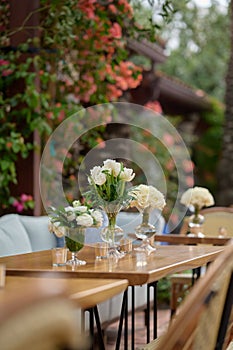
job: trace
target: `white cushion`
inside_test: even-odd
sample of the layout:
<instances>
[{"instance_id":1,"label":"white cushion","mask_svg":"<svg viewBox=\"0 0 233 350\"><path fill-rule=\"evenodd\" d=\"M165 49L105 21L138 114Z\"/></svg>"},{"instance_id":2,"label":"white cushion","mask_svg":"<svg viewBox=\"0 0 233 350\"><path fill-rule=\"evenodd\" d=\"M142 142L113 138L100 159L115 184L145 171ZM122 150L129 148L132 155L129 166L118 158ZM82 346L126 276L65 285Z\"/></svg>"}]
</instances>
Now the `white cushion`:
<instances>
[{"instance_id":1,"label":"white cushion","mask_svg":"<svg viewBox=\"0 0 233 350\"><path fill-rule=\"evenodd\" d=\"M0 256L5 256L25 253L32 252L32 247L28 235L17 214L7 214L0 218Z\"/></svg>"},{"instance_id":2,"label":"white cushion","mask_svg":"<svg viewBox=\"0 0 233 350\"><path fill-rule=\"evenodd\" d=\"M24 227L27 232L32 248L33 251L45 250L51 248L56 247L57 243L56 238L54 234L49 232L48 227L48 220L49 222L48 216L42 216L38 217L32 216L24 216L20 215L19 218Z\"/></svg>"}]
</instances>

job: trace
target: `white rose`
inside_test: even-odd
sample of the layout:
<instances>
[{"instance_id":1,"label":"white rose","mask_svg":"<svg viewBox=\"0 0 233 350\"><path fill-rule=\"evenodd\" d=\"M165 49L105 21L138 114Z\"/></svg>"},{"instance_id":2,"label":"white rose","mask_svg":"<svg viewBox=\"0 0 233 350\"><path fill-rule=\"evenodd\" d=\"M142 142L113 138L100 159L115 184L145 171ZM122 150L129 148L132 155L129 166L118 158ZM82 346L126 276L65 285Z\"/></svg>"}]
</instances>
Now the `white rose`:
<instances>
[{"instance_id":1,"label":"white rose","mask_svg":"<svg viewBox=\"0 0 233 350\"><path fill-rule=\"evenodd\" d=\"M98 226L102 226L103 222L103 217L101 212L97 210L93 210L91 213L92 216L96 222L97 227Z\"/></svg>"},{"instance_id":2,"label":"white rose","mask_svg":"<svg viewBox=\"0 0 233 350\"><path fill-rule=\"evenodd\" d=\"M120 179L126 182L130 182L135 176L135 173L133 173L133 169L128 168L124 168L122 172L120 174Z\"/></svg>"},{"instance_id":3,"label":"white rose","mask_svg":"<svg viewBox=\"0 0 233 350\"><path fill-rule=\"evenodd\" d=\"M99 166L95 166L92 170L91 168L90 174L91 172L91 176L95 184L100 186L104 184L106 181L106 176L103 172L102 174L102 168Z\"/></svg>"},{"instance_id":4,"label":"white rose","mask_svg":"<svg viewBox=\"0 0 233 350\"><path fill-rule=\"evenodd\" d=\"M75 220L76 217L74 213L69 214L67 216L67 220L70 222L74 220Z\"/></svg>"},{"instance_id":5,"label":"white rose","mask_svg":"<svg viewBox=\"0 0 233 350\"><path fill-rule=\"evenodd\" d=\"M113 174L114 177L117 177L119 174L121 170L121 163L115 161L115 160L108 159L103 162L103 164L104 164L102 168L103 170L107 170L111 173L109 174Z\"/></svg>"},{"instance_id":6,"label":"white rose","mask_svg":"<svg viewBox=\"0 0 233 350\"><path fill-rule=\"evenodd\" d=\"M64 208L65 212L73 212L74 210L75 209L71 206L66 207Z\"/></svg>"},{"instance_id":7,"label":"white rose","mask_svg":"<svg viewBox=\"0 0 233 350\"><path fill-rule=\"evenodd\" d=\"M85 206L78 206L74 208L74 212L79 212L83 213L87 212L87 207Z\"/></svg>"},{"instance_id":8,"label":"white rose","mask_svg":"<svg viewBox=\"0 0 233 350\"><path fill-rule=\"evenodd\" d=\"M139 208L140 209L151 208L149 209L156 208L162 210L164 207L166 203L163 194L153 186L149 186L141 184L141 185L137 186L135 190L133 192L132 190L132 195L136 198L131 201L130 207L134 206Z\"/></svg>"},{"instance_id":9,"label":"white rose","mask_svg":"<svg viewBox=\"0 0 233 350\"><path fill-rule=\"evenodd\" d=\"M153 186L149 186L149 203L150 207L160 209L158 210L162 210L166 204L163 194L158 190L154 187Z\"/></svg>"},{"instance_id":10,"label":"white rose","mask_svg":"<svg viewBox=\"0 0 233 350\"><path fill-rule=\"evenodd\" d=\"M78 200L76 200L72 202L73 207L77 207L81 205L80 201Z\"/></svg>"},{"instance_id":11,"label":"white rose","mask_svg":"<svg viewBox=\"0 0 233 350\"><path fill-rule=\"evenodd\" d=\"M190 204L191 205L192 190L194 189L191 188L189 189L183 193L180 200L181 204L185 205L187 208Z\"/></svg>"},{"instance_id":12,"label":"white rose","mask_svg":"<svg viewBox=\"0 0 233 350\"><path fill-rule=\"evenodd\" d=\"M134 196L135 199L131 201L131 202L130 206L132 207L134 206L140 208L145 208L149 206L149 187L143 184L138 186L130 193Z\"/></svg>"},{"instance_id":13,"label":"white rose","mask_svg":"<svg viewBox=\"0 0 233 350\"><path fill-rule=\"evenodd\" d=\"M188 206L192 205L200 209L203 207L208 207L214 205L214 199L212 195L207 188L199 187L196 186L196 187L188 189L186 192L185 191L181 197L181 198L180 202L186 206L188 207Z\"/></svg>"},{"instance_id":14,"label":"white rose","mask_svg":"<svg viewBox=\"0 0 233 350\"><path fill-rule=\"evenodd\" d=\"M93 218L88 214L86 213L81 215L76 218L77 225L89 227L93 225Z\"/></svg>"}]
</instances>

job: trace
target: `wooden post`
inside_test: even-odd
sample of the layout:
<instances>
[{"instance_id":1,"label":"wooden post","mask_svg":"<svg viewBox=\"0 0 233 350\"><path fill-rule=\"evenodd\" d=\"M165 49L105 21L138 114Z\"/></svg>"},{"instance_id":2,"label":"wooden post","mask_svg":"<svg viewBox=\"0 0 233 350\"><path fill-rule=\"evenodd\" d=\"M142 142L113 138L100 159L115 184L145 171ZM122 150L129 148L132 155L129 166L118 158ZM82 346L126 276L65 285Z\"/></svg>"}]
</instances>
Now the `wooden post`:
<instances>
[{"instance_id":1,"label":"wooden post","mask_svg":"<svg viewBox=\"0 0 233 350\"><path fill-rule=\"evenodd\" d=\"M16 49L20 43L24 42L29 38L38 36L39 14L34 11L40 7L40 0L24 0L23 2L18 0L9 0L10 8L10 21L9 26L11 31L15 29L15 33L10 37L10 45ZM12 194L16 196L20 195L22 193L32 194L35 201L35 207L33 212L31 211L26 212L25 214L32 214L37 216L41 214L41 203L39 187L39 174L40 156L40 152L38 151L33 151L27 159L20 158L17 163L18 185L16 186L12 186ZM40 138L37 132L35 132L30 141L34 141L38 145L40 145ZM22 83L16 86L17 91L25 88L23 80ZM23 30L16 30L21 27L23 23L31 29ZM37 78L35 83L39 90L39 82Z\"/></svg>"}]
</instances>

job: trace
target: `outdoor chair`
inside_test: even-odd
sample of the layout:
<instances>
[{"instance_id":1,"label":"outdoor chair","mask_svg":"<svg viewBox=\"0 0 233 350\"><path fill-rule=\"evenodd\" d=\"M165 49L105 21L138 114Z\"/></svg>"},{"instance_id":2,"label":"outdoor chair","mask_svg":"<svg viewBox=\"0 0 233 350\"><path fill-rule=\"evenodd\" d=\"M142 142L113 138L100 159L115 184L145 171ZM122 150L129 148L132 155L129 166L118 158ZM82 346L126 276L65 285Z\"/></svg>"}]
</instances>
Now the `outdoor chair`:
<instances>
[{"instance_id":1,"label":"outdoor chair","mask_svg":"<svg viewBox=\"0 0 233 350\"><path fill-rule=\"evenodd\" d=\"M143 350L212 350L225 350L232 340L230 337L230 330L233 300L233 243L231 239L229 244L225 246L223 252L212 262L207 270L206 274L201 277L195 284L188 295L178 309L176 314L172 319L167 331L160 337L152 341L148 344L138 349Z\"/></svg>"},{"instance_id":2,"label":"outdoor chair","mask_svg":"<svg viewBox=\"0 0 233 350\"><path fill-rule=\"evenodd\" d=\"M205 216L205 221L203 225L203 233L207 236L212 236L214 237L222 235L222 236L233 237L233 207L212 207L203 209L200 213ZM170 276L171 290L171 297L170 301L171 315L173 315L176 311L177 307L187 294L192 286L195 279L195 276L190 272L186 273L180 273L174 274ZM188 218L190 217L185 217L180 232L181 235L186 235L188 231Z\"/></svg>"}]
</instances>

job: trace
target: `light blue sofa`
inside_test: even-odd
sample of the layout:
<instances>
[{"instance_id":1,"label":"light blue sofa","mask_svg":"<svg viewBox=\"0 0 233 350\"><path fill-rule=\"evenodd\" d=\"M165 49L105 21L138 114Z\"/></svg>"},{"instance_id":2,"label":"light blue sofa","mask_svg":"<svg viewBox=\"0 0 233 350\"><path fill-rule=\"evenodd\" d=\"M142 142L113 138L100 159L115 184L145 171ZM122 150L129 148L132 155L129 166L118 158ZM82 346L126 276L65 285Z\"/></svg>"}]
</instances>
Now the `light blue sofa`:
<instances>
[{"instance_id":1,"label":"light blue sofa","mask_svg":"<svg viewBox=\"0 0 233 350\"><path fill-rule=\"evenodd\" d=\"M35 216L26 216L15 214L8 214L0 217L0 256L5 256L18 254L27 253L34 251L44 250L59 246L60 243L56 236L48 231L48 216L33 217Z\"/></svg>"},{"instance_id":2,"label":"light blue sofa","mask_svg":"<svg viewBox=\"0 0 233 350\"><path fill-rule=\"evenodd\" d=\"M37 217L14 214L8 214L0 217L0 256L4 256L20 254L35 251L45 250L64 245L64 240L58 238L53 234L48 231L48 216L43 216ZM104 329L116 319L119 318L120 310L123 294L121 294L99 305L100 318ZM120 212L116 223L128 233L133 233L135 227L141 223L141 216L137 213ZM147 290L145 285L141 286L136 286L135 291L135 308L141 308L146 305L146 296ZM162 216L155 212L152 218L151 223L155 224L158 233L162 233L166 222ZM100 229L88 229L86 235L86 243L92 243L101 240L100 235ZM129 292L129 312L131 305L131 289Z\"/></svg>"}]
</instances>

